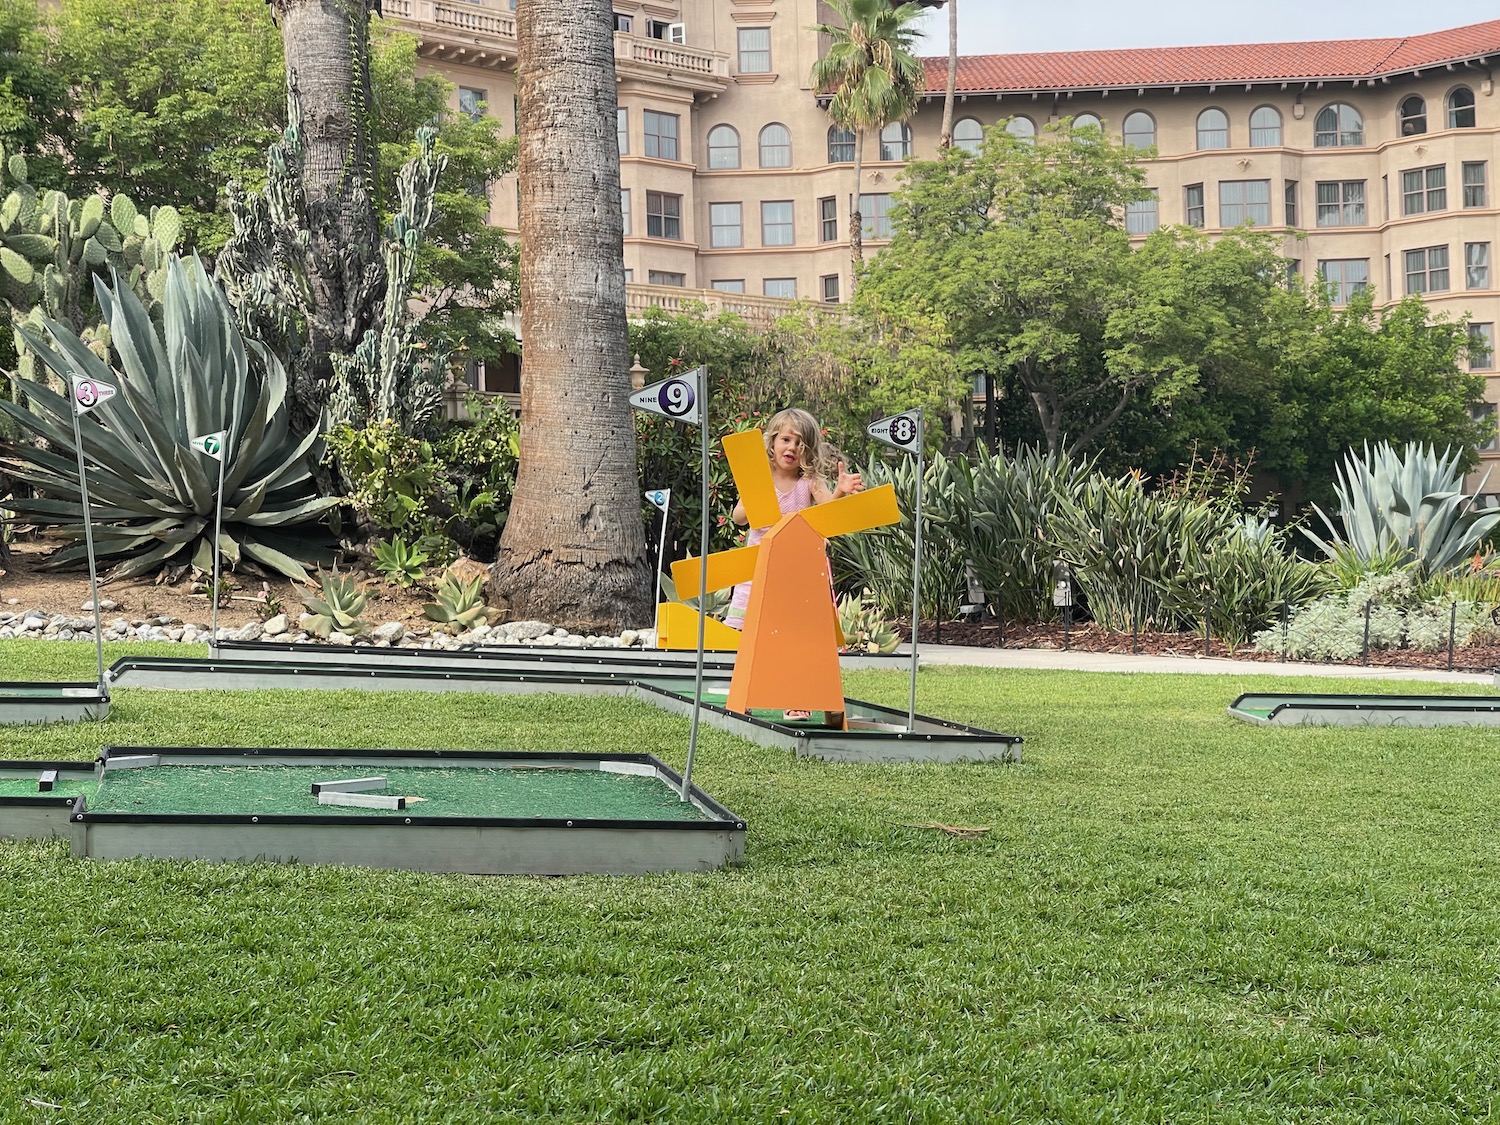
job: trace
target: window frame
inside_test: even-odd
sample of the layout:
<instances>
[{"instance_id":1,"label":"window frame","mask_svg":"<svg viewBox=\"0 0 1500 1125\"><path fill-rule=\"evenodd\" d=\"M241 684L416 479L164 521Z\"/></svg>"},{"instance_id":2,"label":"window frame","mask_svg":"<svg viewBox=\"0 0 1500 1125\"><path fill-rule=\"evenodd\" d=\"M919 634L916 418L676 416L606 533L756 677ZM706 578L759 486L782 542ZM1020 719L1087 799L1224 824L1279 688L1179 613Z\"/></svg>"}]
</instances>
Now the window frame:
<instances>
[{"instance_id":1,"label":"window frame","mask_svg":"<svg viewBox=\"0 0 1500 1125\"><path fill-rule=\"evenodd\" d=\"M1347 305L1352 298L1369 287L1369 258L1319 259L1317 263L1317 275L1324 286L1333 286L1333 292L1329 293L1331 303L1336 306ZM1351 278L1345 275L1349 272L1345 267L1359 263L1363 268L1364 277ZM1338 264L1340 276L1336 279L1328 278L1327 267Z\"/></svg>"},{"instance_id":2,"label":"window frame","mask_svg":"<svg viewBox=\"0 0 1500 1125\"><path fill-rule=\"evenodd\" d=\"M1468 325L1469 343L1469 354L1467 358L1468 371L1489 371L1495 369L1494 322L1490 321L1476 322L1471 321ZM1485 354L1480 358L1476 359L1473 353L1473 341L1477 337L1483 340Z\"/></svg>"},{"instance_id":3,"label":"window frame","mask_svg":"<svg viewBox=\"0 0 1500 1125\"><path fill-rule=\"evenodd\" d=\"M771 29L767 26L737 28L736 42L737 50L737 71L742 74L769 74L773 72L772 63L772 48ZM746 49L746 35L764 35L764 47L758 46ZM747 65L747 59L752 59L759 63L763 55L763 65Z\"/></svg>"},{"instance_id":4,"label":"window frame","mask_svg":"<svg viewBox=\"0 0 1500 1125\"><path fill-rule=\"evenodd\" d=\"M1248 118L1249 128L1249 144L1251 148L1273 148L1282 146L1283 140L1284 119L1279 109L1274 106L1267 104L1254 108ZM1274 114L1275 121L1274 126L1256 125L1256 117L1263 113ZM1274 132L1274 140L1264 140L1264 134ZM1257 139L1257 134L1261 134L1261 140Z\"/></svg>"},{"instance_id":5,"label":"window frame","mask_svg":"<svg viewBox=\"0 0 1500 1125\"><path fill-rule=\"evenodd\" d=\"M1194 229L1204 229L1206 225L1206 186L1204 182L1184 185L1184 205L1185 225ZM1196 191L1196 202L1193 200Z\"/></svg>"},{"instance_id":6,"label":"window frame","mask_svg":"<svg viewBox=\"0 0 1500 1125\"><path fill-rule=\"evenodd\" d=\"M1464 264L1465 290L1487 290L1491 288L1490 279L1490 253L1491 243L1487 241L1479 242L1464 242Z\"/></svg>"},{"instance_id":7,"label":"window frame","mask_svg":"<svg viewBox=\"0 0 1500 1125\"><path fill-rule=\"evenodd\" d=\"M1427 133L1427 110L1425 98L1419 94L1410 94L1398 103L1397 114L1400 135L1404 137L1420 135ZM1413 103L1417 103L1414 110L1408 108Z\"/></svg>"},{"instance_id":8,"label":"window frame","mask_svg":"<svg viewBox=\"0 0 1500 1125\"><path fill-rule=\"evenodd\" d=\"M738 170L741 166L741 150L738 130L730 124L721 122L710 129L707 138L707 157L709 170ZM733 138L733 145L715 144L715 137L726 133ZM715 155L732 153L732 163L720 163L715 161L728 158Z\"/></svg>"},{"instance_id":9,"label":"window frame","mask_svg":"<svg viewBox=\"0 0 1500 1125\"><path fill-rule=\"evenodd\" d=\"M683 195L653 190L647 190L646 195L647 237L673 241L683 241L683 222L682 207ZM667 205L668 201L675 201L675 211L668 210ZM665 232L675 229L675 234ZM654 219L656 230L652 231Z\"/></svg>"},{"instance_id":10,"label":"window frame","mask_svg":"<svg viewBox=\"0 0 1500 1125\"><path fill-rule=\"evenodd\" d=\"M1403 272L1405 281L1404 290L1405 295L1418 295L1451 291L1451 258L1447 243L1410 249L1402 252ZM1442 284L1435 284L1434 276L1441 273ZM1441 264L1434 263L1433 257L1441 254ZM1414 269L1417 255L1421 255L1420 261Z\"/></svg>"},{"instance_id":11,"label":"window frame","mask_svg":"<svg viewBox=\"0 0 1500 1125\"><path fill-rule=\"evenodd\" d=\"M488 89L459 85L457 89L457 95L459 112L468 118L471 122L480 120L488 115L489 100ZM478 95L467 100L464 95ZM470 104L466 105L466 99Z\"/></svg>"},{"instance_id":12,"label":"window frame","mask_svg":"<svg viewBox=\"0 0 1500 1125\"><path fill-rule=\"evenodd\" d=\"M622 237L632 237L631 201L631 188L621 188L622 232Z\"/></svg>"},{"instance_id":13,"label":"window frame","mask_svg":"<svg viewBox=\"0 0 1500 1125\"><path fill-rule=\"evenodd\" d=\"M680 152L681 124L679 115L667 113L656 110L644 109L642 113L643 121L643 154L647 157L678 162ZM666 122L671 122L671 134L661 132L661 125ZM665 150L670 149L670 154Z\"/></svg>"},{"instance_id":14,"label":"window frame","mask_svg":"<svg viewBox=\"0 0 1500 1125\"><path fill-rule=\"evenodd\" d=\"M951 140L953 147L959 148L972 154L977 154L982 147L984 132L984 126L978 119L971 116L965 116L954 122ZM967 124L972 124L978 134L971 137L960 137L960 128Z\"/></svg>"},{"instance_id":15,"label":"window frame","mask_svg":"<svg viewBox=\"0 0 1500 1125\"><path fill-rule=\"evenodd\" d=\"M1283 179L1283 208L1285 225L1290 228L1297 228L1299 216L1298 196L1299 190L1299 180Z\"/></svg>"},{"instance_id":16,"label":"window frame","mask_svg":"<svg viewBox=\"0 0 1500 1125\"><path fill-rule=\"evenodd\" d=\"M827 155L829 164L853 163L856 155L857 136L854 131L846 130L836 124L830 124L827 133ZM848 157L836 155L836 147L840 151L847 147Z\"/></svg>"},{"instance_id":17,"label":"window frame","mask_svg":"<svg viewBox=\"0 0 1500 1125\"><path fill-rule=\"evenodd\" d=\"M1127 148L1137 150L1156 148L1157 124L1153 115L1144 110L1133 110L1125 116L1122 122L1122 143ZM1138 122L1142 118L1150 127L1144 130L1138 127L1133 129L1132 122ZM1142 136L1148 138L1145 143L1141 143Z\"/></svg>"},{"instance_id":18,"label":"window frame","mask_svg":"<svg viewBox=\"0 0 1500 1125\"><path fill-rule=\"evenodd\" d=\"M761 231L761 247L782 247L795 246L795 201L791 199L761 200L760 205ZM785 207L785 217L784 222L779 218L772 222L768 208L780 208ZM785 241L774 240L770 237L772 230L779 233L785 230Z\"/></svg>"},{"instance_id":19,"label":"window frame","mask_svg":"<svg viewBox=\"0 0 1500 1125\"><path fill-rule=\"evenodd\" d=\"M1230 125L1229 116L1223 109L1216 106L1209 106L1201 110L1195 119L1195 151L1216 151L1230 148ZM1222 122L1222 127L1205 127L1205 119L1215 113ZM1205 134L1211 138L1222 133L1222 144L1205 143Z\"/></svg>"},{"instance_id":20,"label":"window frame","mask_svg":"<svg viewBox=\"0 0 1500 1125\"><path fill-rule=\"evenodd\" d=\"M793 277L769 277L762 280L762 295L776 299L797 300L797 279ZM790 294L772 293L769 290L772 285L784 282L790 284Z\"/></svg>"},{"instance_id":21,"label":"window frame","mask_svg":"<svg viewBox=\"0 0 1500 1125\"><path fill-rule=\"evenodd\" d=\"M1363 226L1368 225L1367 180L1355 180L1321 181L1315 181L1315 228L1329 228ZM1326 188L1337 188L1337 199L1324 198ZM1350 212L1356 206L1358 219L1354 219ZM1354 198L1351 189L1357 189L1358 199ZM1337 221L1324 221L1331 215Z\"/></svg>"},{"instance_id":22,"label":"window frame","mask_svg":"<svg viewBox=\"0 0 1500 1125\"><path fill-rule=\"evenodd\" d=\"M912 151L912 134L909 124L903 120L890 122L880 130L878 152L880 162L897 162L910 160ZM893 140L886 136L893 130L897 130L897 139ZM899 151L901 155L895 156L886 155L890 151Z\"/></svg>"},{"instance_id":23,"label":"window frame","mask_svg":"<svg viewBox=\"0 0 1500 1125\"><path fill-rule=\"evenodd\" d=\"M891 193L860 193L860 205L862 238L875 240L892 238L894 228L890 215L890 210L892 198ZM865 207L867 199L870 204L869 208Z\"/></svg>"},{"instance_id":24,"label":"window frame","mask_svg":"<svg viewBox=\"0 0 1500 1125\"><path fill-rule=\"evenodd\" d=\"M765 169L778 169L791 168L793 164L791 129L782 122L774 121L766 123L759 131L757 140L758 156L758 167ZM785 139L783 143L767 142L767 134L776 129L780 130ZM767 153L774 153L784 150L784 163L767 162Z\"/></svg>"},{"instance_id":25,"label":"window frame","mask_svg":"<svg viewBox=\"0 0 1500 1125\"><path fill-rule=\"evenodd\" d=\"M622 156L629 155L629 108L624 106L617 106L616 123L618 153Z\"/></svg>"},{"instance_id":26,"label":"window frame","mask_svg":"<svg viewBox=\"0 0 1500 1125\"><path fill-rule=\"evenodd\" d=\"M1229 230L1242 225L1247 221L1253 226L1263 228L1271 227L1270 194L1270 180L1251 179L1253 180L1219 180L1219 229ZM1251 201L1250 196L1250 185L1262 185L1265 190L1265 199ZM1242 198L1237 202L1225 199L1225 188L1240 187ZM1244 217L1236 222L1228 222L1227 208L1237 208L1242 210ZM1264 207L1265 222L1260 222L1250 209Z\"/></svg>"},{"instance_id":27,"label":"window frame","mask_svg":"<svg viewBox=\"0 0 1500 1125\"><path fill-rule=\"evenodd\" d=\"M1461 161L1461 201L1463 209L1480 208L1488 208L1487 161ZM1472 168L1479 169L1479 179L1471 182L1468 171ZM1477 192L1470 189L1478 188Z\"/></svg>"},{"instance_id":28,"label":"window frame","mask_svg":"<svg viewBox=\"0 0 1500 1125\"><path fill-rule=\"evenodd\" d=\"M1332 102L1320 109L1314 118L1314 148L1365 147L1365 136L1363 114L1354 106L1345 102ZM1333 129L1325 129L1323 123L1324 114L1334 113ZM1346 129L1345 111L1353 118L1355 129ZM1329 259L1341 261L1353 259Z\"/></svg>"},{"instance_id":29,"label":"window frame","mask_svg":"<svg viewBox=\"0 0 1500 1125\"><path fill-rule=\"evenodd\" d=\"M818 198L818 210L820 237L820 243L837 242L839 238L838 229L837 196L827 196Z\"/></svg>"},{"instance_id":30,"label":"window frame","mask_svg":"<svg viewBox=\"0 0 1500 1125\"><path fill-rule=\"evenodd\" d=\"M714 279L709 283L712 291L732 295L746 295L746 281L742 278L737 279ZM726 287L738 286L738 288L728 288Z\"/></svg>"},{"instance_id":31,"label":"window frame","mask_svg":"<svg viewBox=\"0 0 1500 1125\"><path fill-rule=\"evenodd\" d=\"M1148 235L1159 228L1159 196L1156 189L1152 187L1150 199L1131 201L1127 202L1124 216L1127 235L1135 236Z\"/></svg>"},{"instance_id":32,"label":"window frame","mask_svg":"<svg viewBox=\"0 0 1500 1125\"><path fill-rule=\"evenodd\" d=\"M1446 164L1436 164L1401 170L1402 217L1425 214L1447 210ZM1418 181L1416 188L1410 187L1410 178L1416 176Z\"/></svg>"},{"instance_id":33,"label":"window frame","mask_svg":"<svg viewBox=\"0 0 1500 1125\"><path fill-rule=\"evenodd\" d=\"M739 201L715 201L709 203L710 235L710 249L740 248L744 246L743 229L743 203ZM733 208L733 222L727 221L728 213ZM722 237L726 240L721 241L721 231L726 232ZM722 212L722 220L716 212Z\"/></svg>"},{"instance_id":34,"label":"window frame","mask_svg":"<svg viewBox=\"0 0 1500 1125\"><path fill-rule=\"evenodd\" d=\"M1037 132L1036 124L1030 117L1024 114L1016 114L1007 119L1004 127L1006 132L1010 135L1025 142L1034 143Z\"/></svg>"},{"instance_id":35,"label":"window frame","mask_svg":"<svg viewBox=\"0 0 1500 1125\"><path fill-rule=\"evenodd\" d=\"M837 273L820 276L820 298L823 303L841 303L840 285L841 275ZM830 281L832 283L830 296Z\"/></svg>"},{"instance_id":36,"label":"window frame","mask_svg":"<svg viewBox=\"0 0 1500 1125\"><path fill-rule=\"evenodd\" d=\"M1472 90L1467 85L1457 85L1444 96L1445 119L1449 129L1475 128L1477 121L1477 104ZM1467 102L1459 102L1460 95L1467 98ZM1460 120L1466 116L1468 121Z\"/></svg>"},{"instance_id":37,"label":"window frame","mask_svg":"<svg viewBox=\"0 0 1500 1125\"><path fill-rule=\"evenodd\" d=\"M686 274L678 271L654 270L648 270L647 284L670 287L686 288ZM662 280L665 278L673 278L681 280Z\"/></svg>"}]
</instances>

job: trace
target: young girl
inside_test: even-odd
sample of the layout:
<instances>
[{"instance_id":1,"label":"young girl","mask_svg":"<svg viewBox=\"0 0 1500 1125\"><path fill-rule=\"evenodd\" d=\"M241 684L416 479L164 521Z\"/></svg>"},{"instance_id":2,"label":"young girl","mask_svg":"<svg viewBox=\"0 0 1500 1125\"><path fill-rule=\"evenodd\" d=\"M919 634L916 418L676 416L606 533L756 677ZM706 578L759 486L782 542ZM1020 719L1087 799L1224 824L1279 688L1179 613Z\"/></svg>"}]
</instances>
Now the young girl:
<instances>
[{"instance_id":1,"label":"young girl","mask_svg":"<svg viewBox=\"0 0 1500 1125\"><path fill-rule=\"evenodd\" d=\"M823 439L817 420L805 410L790 408L779 411L771 418L765 429L766 447L782 516L831 500L861 491L865 488L859 473L846 472L842 461L836 460L836 451ZM737 584L725 621L733 627L742 629L749 599L751 583ZM746 546L757 544L770 528L753 528L747 533ZM737 502L731 517L737 525L744 526L748 520L742 502ZM832 475L836 484L830 489L826 479Z\"/></svg>"}]
</instances>

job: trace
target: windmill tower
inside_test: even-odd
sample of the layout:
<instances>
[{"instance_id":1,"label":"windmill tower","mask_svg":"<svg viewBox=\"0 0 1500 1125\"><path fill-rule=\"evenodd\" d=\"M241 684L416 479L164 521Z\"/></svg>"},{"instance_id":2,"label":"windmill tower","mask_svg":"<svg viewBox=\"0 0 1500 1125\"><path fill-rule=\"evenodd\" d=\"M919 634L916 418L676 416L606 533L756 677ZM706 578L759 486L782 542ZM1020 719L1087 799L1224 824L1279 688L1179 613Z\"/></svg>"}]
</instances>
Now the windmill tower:
<instances>
[{"instance_id":1,"label":"windmill tower","mask_svg":"<svg viewBox=\"0 0 1500 1125\"><path fill-rule=\"evenodd\" d=\"M761 430L728 435L722 444L751 527L771 527L759 544L709 555L707 590L719 590L749 580L752 587L727 704L728 709L743 713L756 709L805 710L841 715L844 708L838 653L842 640L832 595L826 539L900 521L893 485L888 484L782 516ZM698 596L700 563L691 557L672 564L672 573L680 598Z\"/></svg>"}]
</instances>

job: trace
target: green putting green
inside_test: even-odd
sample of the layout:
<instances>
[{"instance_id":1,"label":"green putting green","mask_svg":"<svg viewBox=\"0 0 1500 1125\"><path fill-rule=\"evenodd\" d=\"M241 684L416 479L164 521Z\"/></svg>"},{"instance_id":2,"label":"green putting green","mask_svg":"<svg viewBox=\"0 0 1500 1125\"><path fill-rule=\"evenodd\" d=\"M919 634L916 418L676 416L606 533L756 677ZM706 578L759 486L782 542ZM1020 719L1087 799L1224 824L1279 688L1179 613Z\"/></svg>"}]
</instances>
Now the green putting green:
<instances>
[{"instance_id":1,"label":"green putting green","mask_svg":"<svg viewBox=\"0 0 1500 1125\"><path fill-rule=\"evenodd\" d=\"M221 816L265 815L270 816L480 818L687 821L706 819L694 804L684 801L658 778L593 769L545 768L383 767L374 761L352 772L348 767L273 765L226 766L168 765L110 770L88 802L89 812ZM311 784L362 775L380 775L388 780L381 794L409 798L405 812L320 804L311 791Z\"/></svg>"}]
</instances>

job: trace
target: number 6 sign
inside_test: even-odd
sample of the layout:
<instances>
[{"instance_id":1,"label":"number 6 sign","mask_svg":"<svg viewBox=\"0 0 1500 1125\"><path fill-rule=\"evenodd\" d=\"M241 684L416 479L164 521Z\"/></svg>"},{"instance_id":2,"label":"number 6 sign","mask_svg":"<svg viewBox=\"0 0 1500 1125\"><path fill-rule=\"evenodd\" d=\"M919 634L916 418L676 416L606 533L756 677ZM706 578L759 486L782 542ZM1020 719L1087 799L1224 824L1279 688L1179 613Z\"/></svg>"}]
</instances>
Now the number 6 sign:
<instances>
[{"instance_id":1,"label":"number 6 sign","mask_svg":"<svg viewBox=\"0 0 1500 1125\"><path fill-rule=\"evenodd\" d=\"M646 387L632 394L629 401L634 408L661 415L670 419L696 425L702 423L701 384L705 368L698 367Z\"/></svg>"}]
</instances>

